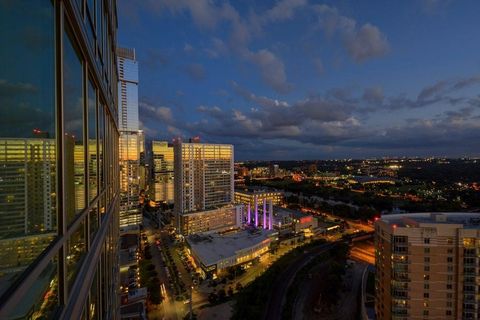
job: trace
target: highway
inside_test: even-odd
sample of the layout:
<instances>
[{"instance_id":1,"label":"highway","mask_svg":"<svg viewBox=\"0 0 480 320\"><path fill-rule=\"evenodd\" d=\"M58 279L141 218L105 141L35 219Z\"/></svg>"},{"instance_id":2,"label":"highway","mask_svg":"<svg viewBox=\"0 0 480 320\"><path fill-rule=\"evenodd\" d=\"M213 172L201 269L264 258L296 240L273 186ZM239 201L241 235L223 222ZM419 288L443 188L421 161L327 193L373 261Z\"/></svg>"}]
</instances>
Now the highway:
<instances>
[{"instance_id":1,"label":"highway","mask_svg":"<svg viewBox=\"0 0 480 320\"><path fill-rule=\"evenodd\" d=\"M350 252L350 258L357 261L364 262L371 265L375 265L375 251L374 246L372 241L360 241L358 242L354 242Z\"/></svg>"},{"instance_id":2,"label":"highway","mask_svg":"<svg viewBox=\"0 0 480 320\"><path fill-rule=\"evenodd\" d=\"M333 242L335 243L320 244L318 247L310 248L304 254L292 262L285 271L279 274L273 286L270 297L267 303L266 313L265 314L264 319L269 320L274 320L281 319L281 315L283 307L283 301L286 295L288 289L298 271L300 270L314 258L319 254L327 251L336 246L340 242Z\"/></svg>"}]
</instances>

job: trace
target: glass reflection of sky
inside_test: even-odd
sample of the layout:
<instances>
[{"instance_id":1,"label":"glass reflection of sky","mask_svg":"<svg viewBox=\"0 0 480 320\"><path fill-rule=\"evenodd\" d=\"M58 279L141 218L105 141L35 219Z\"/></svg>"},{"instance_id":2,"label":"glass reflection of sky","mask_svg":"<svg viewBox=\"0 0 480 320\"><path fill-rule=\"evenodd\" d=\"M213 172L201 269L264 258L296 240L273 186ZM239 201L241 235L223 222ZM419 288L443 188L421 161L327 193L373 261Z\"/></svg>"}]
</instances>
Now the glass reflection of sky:
<instances>
[{"instance_id":1,"label":"glass reflection of sky","mask_svg":"<svg viewBox=\"0 0 480 320\"><path fill-rule=\"evenodd\" d=\"M54 67L54 35L53 12L50 1L15 1L14 5L8 1L0 1L0 37L2 43L0 50L0 137L48 137L53 138L55 134L54 118L55 114ZM28 23L19 22L19 17Z\"/></svg>"}]
</instances>

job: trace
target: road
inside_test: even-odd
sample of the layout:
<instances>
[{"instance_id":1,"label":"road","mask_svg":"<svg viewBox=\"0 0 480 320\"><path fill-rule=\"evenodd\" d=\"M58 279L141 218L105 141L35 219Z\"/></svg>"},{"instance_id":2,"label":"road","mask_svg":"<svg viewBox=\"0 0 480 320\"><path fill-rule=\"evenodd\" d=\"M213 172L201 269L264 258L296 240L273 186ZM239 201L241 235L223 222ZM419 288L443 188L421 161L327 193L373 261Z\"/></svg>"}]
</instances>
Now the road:
<instances>
[{"instance_id":1,"label":"road","mask_svg":"<svg viewBox=\"0 0 480 320\"><path fill-rule=\"evenodd\" d=\"M373 243L370 241L359 241L353 243L353 247L351 248L350 255L351 259L362 262L372 265L375 265L375 251Z\"/></svg>"},{"instance_id":2,"label":"road","mask_svg":"<svg viewBox=\"0 0 480 320\"><path fill-rule=\"evenodd\" d=\"M322 244L314 248L310 248L303 255L299 257L290 264L285 271L279 274L273 286L269 300L267 303L266 313L264 318L268 320L272 319L273 320L281 319L283 303L285 297L289 286L292 282L296 274L300 270L317 255L331 249L338 244L337 242L333 243Z\"/></svg>"},{"instance_id":3,"label":"road","mask_svg":"<svg viewBox=\"0 0 480 320\"><path fill-rule=\"evenodd\" d=\"M149 224L147 219L145 219L145 231L150 247L150 251L152 255L152 262L155 266L159 277L163 293L165 299L161 304L161 308L158 310L154 310L149 313L149 319L164 319L173 320L182 319L184 307L182 303L175 301L175 297L173 292L169 285L168 278L165 269L163 259L160 252L155 244L155 237L160 236L163 241L167 241L165 236L157 231Z\"/></svg>"}]
</instances>

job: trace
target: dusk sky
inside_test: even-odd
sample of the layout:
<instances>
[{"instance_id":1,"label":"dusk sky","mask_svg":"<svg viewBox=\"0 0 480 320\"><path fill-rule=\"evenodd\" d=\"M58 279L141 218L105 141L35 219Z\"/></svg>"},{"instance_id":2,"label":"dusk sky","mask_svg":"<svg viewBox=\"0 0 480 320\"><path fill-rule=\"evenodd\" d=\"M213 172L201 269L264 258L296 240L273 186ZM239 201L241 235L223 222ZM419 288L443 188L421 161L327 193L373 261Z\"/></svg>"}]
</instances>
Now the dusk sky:
<instances>
[{"instance_id":1,"label":"dusk sky","mask_svg":"<svg viewBox=\"0 0 480 320\"><path fill-rule=\"evenodd\" d=\"M135 48L139 62L139 93L140 119L149 140L170 140L174 137L200 136L203 142L234 143L236 160L271 160L353 158L392 156L480 156L480 0L333 1L293 0L271 1L240 0L236 1L180 0L119 0L119 46Z\"/></svg>"}]
</instances>

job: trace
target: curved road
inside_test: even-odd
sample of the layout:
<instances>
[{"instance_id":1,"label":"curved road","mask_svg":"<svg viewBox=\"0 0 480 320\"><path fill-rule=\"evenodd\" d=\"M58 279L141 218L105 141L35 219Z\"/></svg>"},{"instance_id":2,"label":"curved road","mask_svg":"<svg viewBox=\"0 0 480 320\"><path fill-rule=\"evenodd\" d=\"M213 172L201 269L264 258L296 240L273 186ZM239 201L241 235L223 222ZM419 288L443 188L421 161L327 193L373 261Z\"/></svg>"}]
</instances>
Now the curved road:
<instances>
[{"instance_id":1,"label":"curved road","mask_svg":"<svg viewBox=\"0 0 480 320\"><path fill-rule=\"evenodd\" d=\"M308 248L306 253L299 257L287 267L287 269L278 275L272 289L272 293L269 300L268 299L267 307L264 319L269 320L276 320L281 319L281 317L283 306L283 302L289 287L298 272L315 257L319 254L328 251L342 241L332 242L333 243L322 244L312 248Z\"/></svg>"}]
</instances>

